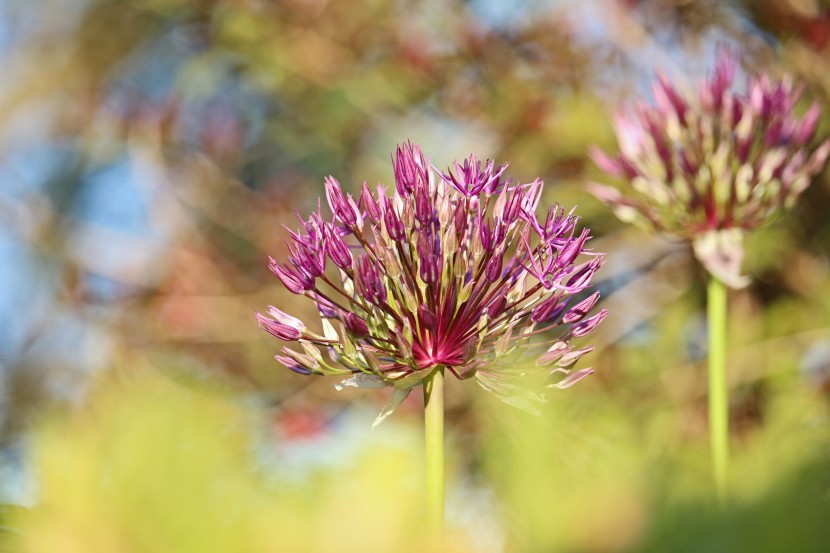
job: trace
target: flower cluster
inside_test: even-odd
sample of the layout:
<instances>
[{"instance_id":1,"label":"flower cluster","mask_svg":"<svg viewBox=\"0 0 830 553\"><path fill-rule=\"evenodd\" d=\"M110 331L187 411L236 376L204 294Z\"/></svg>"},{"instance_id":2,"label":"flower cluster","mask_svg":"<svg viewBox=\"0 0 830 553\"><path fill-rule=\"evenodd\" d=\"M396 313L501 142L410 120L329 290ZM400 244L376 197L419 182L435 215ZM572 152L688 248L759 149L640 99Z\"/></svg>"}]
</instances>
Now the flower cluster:
<instances>
[{"instance_id":1,"label":"flower cluster","mask_svg":"<svg viewBox=\"0 0 830 553\"><path fill-rule=\"evenodd\" d=\"M302 351L284 347L276 359L300 374L352 375L342 386L396 387L392 408L437 367L444 368L459 379L476 377L480 384L515 404L518 388L507 376L513 372L495 362L513 352L527 352L540 343L551 346L537 360L533 370L562 377L554 386L565 388L591 373L591 369L573 370L575 363L593 347L574 348L569 341L589 334L608 314L604 308L591 315L600 293L589 290L592 277L603 262L603 255L586 249L590 231L577 229L578 218L557 206L550 207L542 221L535 214L544 183L514 184L502 177L507 165L481 164L474 155L441 174L430 165L417 145L400 145L393 157L395 188L391 196L379 185L375 194L364 183L358 200L346 193L332 176L325 180L325 191L334 218L327 220L318 209L306 219L300 217L301 229L290 232L288 264L270 260L270 268L289 291L315 301L322 320L322 335L311 331L303 322L271 306L269 317L256 313L260 326L279 339L298 343ZM546 334L559 326L564 329L555 339Z\"/></svg>"},{"instance_id":2,"label":"flower cluster","mask_svg":"<svg viewBox=\"0 0 830 553\"><path fill-rule=\"evenodd\" d=\"M661 75L653 85L654 105L638 105L633 113L619 114L615 125L620 154L612 157L595 148L590 154L603 172L627 182L629 190L624 194L617 188L592 184L591 191L602 201L611 206L620 219L674 234L693 241L696 255L711 273L728 285L740 288L747 280L740 276L743 231L765 224L776 214L791 207L823 165L830 152L830 141L826 141L811 153L809 148L820 118L820 106L815 102L800 119L795 113L800 91L789 78L777 81L764 74L747 79L745 93L731 91L737 63L729 52L720 51L714 72L696 95L684 95Z\"/></svg>"}]
</instances>

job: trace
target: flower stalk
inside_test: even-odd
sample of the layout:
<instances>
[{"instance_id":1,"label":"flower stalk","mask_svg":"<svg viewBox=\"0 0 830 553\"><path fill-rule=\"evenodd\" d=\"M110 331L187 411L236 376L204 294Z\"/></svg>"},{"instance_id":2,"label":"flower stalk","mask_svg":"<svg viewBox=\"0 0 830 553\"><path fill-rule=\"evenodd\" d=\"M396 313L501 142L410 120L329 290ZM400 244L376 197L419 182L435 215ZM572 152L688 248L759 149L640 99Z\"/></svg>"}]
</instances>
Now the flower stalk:
<instances>
[{"instance_id":1,"label":"flower stalk","mask_svg":"<svg viewBox=\"0 0 830 553\"><path fill-rule=\"evenodd\" d=\"M727 287L714 276L710 276L707 293L708 351L709 408L709 421L712 465L716 495L719 505L725 504L728 493L729 435L728 383L726 361L727 303Z\"/></svg>"},{"instance_id":2,"label":"flower stalk","mask_svg":"<svg viewBox=\"0 0 830 553\"><path fill-rule=\"evenodd\" d=\"M443 534L444 520L445 475L444 450L444 370L442 366L434 370L424 381L425 429L427 518L429 526L429 533L433 538L438 538Z\"/></svg>"}]
</instances>

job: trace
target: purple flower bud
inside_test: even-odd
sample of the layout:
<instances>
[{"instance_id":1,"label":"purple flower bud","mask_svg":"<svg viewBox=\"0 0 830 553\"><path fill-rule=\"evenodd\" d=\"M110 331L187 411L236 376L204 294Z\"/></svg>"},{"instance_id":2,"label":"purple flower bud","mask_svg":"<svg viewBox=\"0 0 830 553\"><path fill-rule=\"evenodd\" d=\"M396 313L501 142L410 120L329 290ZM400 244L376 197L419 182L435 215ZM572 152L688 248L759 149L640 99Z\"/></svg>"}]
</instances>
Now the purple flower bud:
<instances>
[{"instance_id":1,"label":"purple flower bud","mask_svg":"<svg viewBox=\"0 0 830 553\"><path fill-rule=\"evenodd\" d=\"M350 251L336 227L332 223L325 226L325 238L326 250L329 256L338 268L345 269L352 267L352 256Z\"/></svg>"},{"instance_id":2,"label":"purple flower bud","mask_svg":"<svg viewBox=\"0 0 830 553\"><path fill-rule=\"evenodd\" d=\"M266 331L279 339L286 341L296 341L302 336L302 332L298 329L266 317L258 312L255 312L255 316L260 328Z\"/></svg>"},{"instance_id":3,"label":"purple flower bud","mask_svg":"<svg viewBox=\"0 0 830 553\"><path fill-rule=\"evenodd\" d=\"M490 259L485 270L485 276L489 282L497 282L502 276L503 256L499 250Z\"/></svg>"},{"instance_id":4,"label":"purple flower bud","mask_svg":"<svg viewBox=\"0 0 830 553\"><path fill-rule=\"evenodd\" d=\"M507 289L505 286L496 296L490 304L487 309L487 314L490 319L494 319L501 315L503 312L507 302Z\"/></svg>"},{"instance_id":5,"label":"purple flower bud","mask_svg":"<svg viewBox=\"0 0 830 553\"><path fill-rule=\"evenodd\" d=\"M418 308L418 319L422 327L434 331L437 327L438 320L434 312L430 310L427 306L421 304Z\"/></svg>"},{"instance_id":6,"label":"purple flower bud","mask_svg":"<svg viewBox=\"0 0 830 553\"><path fill-rule=\"evenodd\" d=\"M562 300L563 294L554 294L537 305L532 311L531 320L536 323L550 322L554 321L564 312L568 305L567 300Z\"/></svg>"},{"instance_id":7,"label":"purple flower bud","mask_svg":"<svg viewBox=\"0 0 830 553\"><path fill-rule=\"evenodd\" d=\"M801 144L806 144L811 141L816 130L821 113L821 108L819 102L814 102L809 109L799 124L795 133L795 140Z\"/></svg>"},{"instance_id":8,"label":"purple flower bud","mask_svg":"<svg viewBox=\"0 0 830 553\"><path fill-rule=\"evenodd\" d=\"M415 201L410 197L403 201L403 209L401 215L401 220L403 224L406 231L413 231L415 224Z\"/></svg>"},{"instance_id":9,"label":"purple flower bud","mask_svg":"<svg viewBox=\"0 0 830 553\"><path fill-rule=\"evenodd\" d=\"M732 115L730 124L734 127L738 125L741 120L743 116L744 110L743 104L739 101L732 101Z\"/></svg>"},{"instance_id":10,"label":"purple flower bud","mask_svg":"<svg viewBox=\"0 0 830 553\"><path fill-rule=\"evenodd\" d=\"M588 229L584 229L578 238L570 240L557 256L557 263L561 266L565 267L570 265L575 261L579 254L583 251L585 243L589 237L589 233Z\"/></svg>"},{"instance_id":11,"label":"purple flower bud","mask_svg":"<svg viewBox=\"0 0 830 553\"><path fill-rule=\"evenodd\" d=\"M426 184L423 184L416 187L414 194L415 202L415 217L423 226L431 223L433 219L433 210L432 201Z\"/></svg>"},{"instance_id":12,"label":"purple flower bud","mask_svg":"<svg viewBox=\"0 0 830 553\"><path fill-rule=\"evenodd\" d=\"M325 271L326 264L325 247L321 242L316 243L312 245L299 240L295 240L287 244L290 254L288 260L296 267L300 267L315 278L321 276ZM320 239L322 242L322 235Z\"/></svg>"},{"instance_id":13,"label":"purple flower bud","mask_svg":"<svg viewBox=\"0 0 830 553\"><path fill-rule=\"evenodd\" d=\"M558 365L562 367L569 367L575 364L580 358L594 350L594 346L589 346L579 349L566 351L558 361Z\"/></svg>"},{"instance_id":14,"label":"purple flower bud","mask_svg":"<svg viewBox=\"0 0 830 553\"><path fill-rule=\"evenodd\" d=\"M504 211L504 215L503 217L505 225L509 226L517 220L522 212L522 206L524 198L524 192L520 189L514 189L511 193Z\"/></svg>"},{"instance_id":15,"label":"purple flower bud","mask_svg":"<svg viewBox=\"0 0 830 553\"><path fill-rule=\"evenodd\" d=\"M337 180L330 176L325 179L325 186L326 196L330 207L336 218L345 225L352 226L356 226L360 217L360 213L351 196L344 195L341 186Z\"/></svg>"},{"instance_id":16,"label":"purple flower bud","mask_svg":"<svg viewBox=\"0 0 830 553\"><path fill-rule=\"evenodd\" d=\"M566 342L558 341L536 360L536 365L543 367L552 365L556 363L567 353L573 349Z\"/></svg>"},{"instance_id":17,"label":"purple flower bud","mask_svg":"<svg viewBox=\"0 0 830 553\"><path fill-rule=\"evenodd\" d=\"M595 328L606 318L609 313L607 309L602 309L595 315L571 327L571 332L574 336L579 337L584 336L591 332Z\"/></svg>"},{"instance_id":18,"label":"purple flower bud","mask_svg":"<svg viewBox=\"0 0 830 553\"><path fill-rule=\"evenodd\" d=\"M291 370L299 374L304 375L310 375L314 372L308 368L303 366L297 361L287 356L280 355L276 355L275 359L282 364Z\"/></svg>"},{"instance_id":19,"label":"purple flower bud","mask_svg":"<svg viewBox=\"0 0 830 553\"><path fill-rule=\"evenodd\" d=\"M495 169L494 161L489 161L484 169L474 154L464 160L463 166L455 162L456 174L449 170L442 176L444 180L460 193L467 197L477 196L483 192L490 194L498 193L502 188L501 176L507 168L507 163Z\"/></svg>"},{"instance_id":20,"label":"purple flower bud","mask_svg":"<svg viewBox=\"0 0 830 553\"><path fill-rule=\"evenodd\" d=\"M767 129L764 138L764 145L768 148L778 145L782 140L783 122L779 120L771 122Z\"/></svg>"},{"instance_id":21,"label":"purple flower bud","mask_svg":"<svg viewBox=\"0 0 830 553\"><path fill-rule=\"evenodd\" d=\"M299 319L288 314L273 306L269 306L269 313L273 319L282 324L293 327L302 332L306 328L304 323Z\"/></svg>"},{"instance_id":22,"label":"purple flower bud","mask_svg":"<svg viewBox=\"0 0 830 553\"><path fill-rule=\"evenodd\" d=\"M560 382L556 384L556 387L562 389L566 389L572 386L584 378L594 373L594 370L591 368L581 369L581 370L572 372L564 379Z\"/></svg>"},{"instance_id":23,"label":"purple flower bud","mask_svg":"<svg viewBox=\"0 0 830 553\"><path fill-rule=\"evenodd\" d=\"M301 294L305 291L313 289L315 280L313 276L303 271L290 268L286 265L280 265L274 259L269 257L270 262L269 265L270 270L275 274L289 291L295 294Z\"/></svg>"},{"instance_id":24,"label":"purple flower bud","mask_svg":"<svg viewBox=\"0 0 830 553\"><path fill-rule=\"evenodd\" d=\"M577 322L583 319L587 314L596 304L600 296L600 292L596 292L578 303L567 312L563 318L563 323L568 324Z\"/></svg>"},{"instance_id":25,"label":"purple flower bud","mask_svg":"<svg viewBox=\"0 0 830 553\"><path fill-rule=\"evenodd\" d=\"M362 294L367 300L376 305L386 302L387 292L381 273L368 254L363 254L358 259L358 277L359 287Z\"/></svg>"},{"instance_id":26,"label":"purple flower bud","mask_svg":"<svg viewBox=\"0 0 830 553\"><path fill-rule=\"evenodd\" d=\"M338 318L339 313L336 309L332 308L326 300L313 293L311 295L315 300L318 311L323 318L327 318L331 319Z\"/></svg>"},{"instance_id":27,"label":"purple flower bud","mask_svg":"<svg viewBox=\"0 0 830 553\"><path fill-rule=\"evenodd\" d=\"M464 209L464 205L461 201L457 203L455 212L453 220L456 232L459 236L464 236L466 232L467 228L467 222L468 212Z\"/></svg>"},{"instance_id":28,"label":"purple flower bud","mask_svg":"<svg viewBox=\"0 0 830 553\"><path fill-rule=\"evenodd\" d=\"M621 159L609 156L600 149L592 146L589 150L589 156L599 169L608 174L614 177L621 177L625 174L620 160Z\"/></svg>"},{"instance_id":29,"label":"purple flower bud","mask_svg":"<svg viewBox=\"0 0 830 553\"><path fill-rule=\"evenodd\" d=\"M484 252L491 253L493 250L494 243L493 238L493 234L490 221L484 217L479 217L479 234L482 247Z\"/></svg>"},{"instance_id":30,"label":"purple flower bud","mask_svg":"<svg viewBox=\"0 0 830 553\"><path fill-rule=\"evenodd\" d=\"M347 313L344 317L344 323L346 328L356 337L361 338L366 336L369 334L369 330L366 321L352 313Z\"/></svg>"},{"instance_id":31,"label":"purple flower bud","mask_svg":"<svg viewBox=\"0 0 830 553\"><path fill-rule=\"evenodd\" d=\"M405 229L403 223L394 208L391 201L384 197L384 208L383 210L384 220L386 227L391 239L397 242L403 241L405 237Z\"/></svg>"},{"instance_id":32,"label":"purple flower bud","mask_svg":"<svg viewBox=\"0 0 830 553\"><path fill-rule=\"evenodd\" d=\"M703 102L715 113L719 113L723 104L724 97L733 80L736 68L736 60L733 54L725 49L720 49L717 53L715 70L711 78L703 88L702 94Z\"/></svg>"},{"instance_id":33,"label":"purple flower bud","mask_svg":"<svg viewBox=\"0 0 830 553\"><path fill-rule=\"evenodd\" d=\"M420 258L420 278L427 284L435 284L440 277L440 268L438 264L438 258L432 254L428 254Z\"/></svg>"},{"instance_id":34,"label":"purple flower bud","mask_svg":"<svg viewBox=\"0 0 830 553\"><path fill-rule=\"evenodd\" d=\"M428 182L428 166L419 146L407 142L397 147L396 155L393 157L394 173L397 190L401 197L408 197L415 189L418 183L424 183Z\"/></svg>"},{"instance_id":35,"label":"purple flower bud","mask_svg":"<svg viewBox=\"0 0 830 553\"><path fill-rule=\"evenodd\" d=\"M380 207L373 197L364 181L362 188L360 199L360 204L374 224L375 223L379 223L381 216L381 212Z\"/></svg>"},{"instance_id":36,"label":"purple flower bud","mask_svg":"<svg viewBox=\"0 0 830 553\"><path fill-rule=\"evenodd\" d=\"M588 285L594 274L602 264L603 260L600 256L593 260L582 265L571 277L566 283L566 287L574 292L582 289Z\"/></svg>"},{"instance_id":37,"label":"purple flower bud","mask_svg":"<svg viewBox=\"0 0 830 553\"><path fill-rule=\"evenodd\" d=\"M663 111L668 112L670 107L673 110L681 125L687 125L686 116L688 105L672 86L668 82L664 75L658 73L657 82L653 88L655 98Z\"/></svg>"}]
</instances>

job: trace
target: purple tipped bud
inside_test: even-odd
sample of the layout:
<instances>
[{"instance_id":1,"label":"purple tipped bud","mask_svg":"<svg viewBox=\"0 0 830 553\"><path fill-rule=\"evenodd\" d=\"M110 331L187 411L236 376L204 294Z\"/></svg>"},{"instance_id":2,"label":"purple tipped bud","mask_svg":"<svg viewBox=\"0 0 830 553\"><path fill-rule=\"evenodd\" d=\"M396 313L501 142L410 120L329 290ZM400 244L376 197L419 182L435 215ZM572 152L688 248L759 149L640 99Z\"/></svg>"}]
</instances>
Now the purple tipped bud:
<instances>
[{"instance_id":1,"label":"purple tipped bud","mask_svg":"<svg viewBox=\"0 0 830 553\"><path fill-rule=\"evenodd\" d=\"M549 322L555 321L565 310L568 304L567 300L562 301L562 294L554 294L534 307L531 314L531 320L536 323Z\"/></svg>"},{"instance_id":2,"label":"purple tipped bud","mask_svg":"<svg viewBox=\"0 0 830 553\"><path fill-rule=\"evenodd\" d=\"M256 312L255 316L259 324L259 327L279 339L287 341L296 341L302 336L302 332L298 329L266 317L258 312Z\"/></svg>"},{"instance_id":3,"label":"purple tipped bud","mask_svg":"<svg viewBox=\"0 0 830 553\"><path fill-rule=\"evenodd\" d=\"M735 74L737 62L734 55L726 49L721 49L717 54L715 70L708 83L708 90L710 93L714 111L719 111L723 101L723 97L731 85Z\"/></svg>"},{"instance_id":4,"label":"purple tipped bud","mask_svg":"<svg viewBox=\"0 0 830 553\"><path fill-rule=\"evenodd\" d=\"M360 204L374 224L375 223L379 223L381 216L381 212L380 207L369 190L365 182L363 182L360 200Z\"/></svg>"},{"instance_id":5,"label":"purple tipped bud","mask_svg":"<svg viewBox=\"0 0 830 553\"><path fill-rule=\"evenodd\" d=\"M270 261L269 266L270 270L275 274L289 291L295 294L302 294L304 291L313 289L315 280L313 276L301 270L296 270L291 268L286 265L279 265L273 258L269 258Z\"/></svg>"},{"instance_id":6,"label":"purple tipped bud","mask_svg":"<svg viewBox=\"0 0 830 553\"><path fill-rule=\"evenodd\" d=\"M434 312L424 305L419 305L418 310L418 319L422 327L431 330L435 330L437 327L438 320Z\"/></svg>"},{"instance_id":7,"label":"purple tipped bud","mask_svg":"<svg viewBox=\"0 0 830 553\"><path fill-rule=\"evenodd\" d=\"M384 198L384 208L383 210L384 220L386 227L391 239L397 242L404 240L405 236L405 229L402 221L395 210L393 204L388 198Z\"/></svg>"},{"instance_id":8,"label":"purple tipped bud","mask_svg":"<svg viewBox=\"0 0 830 553\"><path fill-rule=\"evenodd\" d=\"M352 256L348 247L345 243L337 228L330 224L325 227L324 233L325 237L326 250L329 256L335 264L337 266L342 269L349 269L352 265Z\"/></svg>"},{"instance_id":9,"label":"purple tipped bud","mask_svg":"<svg viewBox=\"0 0 830 553\"><path fill-rule=\"evenodd\" d=\"M352 313L347 313L344 318L344 323L347 329L354 335L359 338L366 337L369 333L368 325L365 320Z\"/></svg>"},{"instance_id":10,"label":"purple tipped bud","mask_svg":"<svg viewBox=\"0 0 830 553\"><path fill-rule=\"evenodd\" d=\"M315 294L311 294L315 299L318 311L322 317L331 319L338 318L339 312L335 309L331 307L325 299L321 298Z\"/></svg>"},{"instance_id":11,"label":"purple tipped bud","mask_svg":"<svg viewBox=\"0 0 830 553\"><path fill-rule=\"evenodd\" d=\"M276 355L275 359L282 364L291 370L299 374L304 375L309 375L314 374L312 370L302 365L297 361L287 356L280 355Z\"/></svg>"},{"instance_id":12,"label":"purple tipped bud","mask_svg":"<svg viewBox=\"0 0 830 553\"><path fill-rule=\"evenodd\" d=\"M595 350L593 345L579 349L566 351L559 360L558 365L562 367L569 367L573 365L585 355Z\"/></svg>"},{"instance_id":13,"label":"purple tipped bud","mask_svg":"<svg viewBox=\"0 0 830 553\"><path fill-rule=\"evenodd\" d=\"M572 264L583 250L585 243L589 237L589 230L584 228L579 237L569 241L559 254L557 257L557 262L561 267L566 267Z\"/></svg>"},{"instance_id":14,"label":"purple tipped bud","mask_svg":"<svg viewBox=\"0 0 830 553\"><path fill-rule=\"evenodd\" d=\"M796 141L801 144L805 144L811 141L815 132L821 113L821 108L819 102L814 102L798 125L795 135Z\"/></svg>"},{"instance_id":15,"label":"purple tipped bud","mask_svg":"<svg viewBox=\"0 0 830 553\"><path fill-rule=\"evenodd\" d=\"M305 324L301 320L286 313L273 306L269 306L269 313L273 319L282 324L293 327L301 331L305 330Z\"/></svg>"},{"instance_id":16,"label":"purple tipped bud","mask_svg":"<svg viewBox=\"0 0 830 553\"><path fill-rule=\"evenodd\" d=\"M338 181L334 178L330 176L325 179L325 186L326 196L330 207L336 218L341 222L349 226L353 226L357 225L360 215L359 211L352 198L345 196Z\"/></svg>"},{"instance_id":17,"label":"purple tipped bud","mask_svg":"<svg viewBox=\"0 0 830 553\"><path fill-rule=\"evenodd\" d=\"M408 197L415 189L418 183L427 183L429 179L426 161L420 147L409 142L398 146L393 161L395 181L398 192L402 197Z\"/></svg>"},{"instance_id":18,"label":"purple tipped bud","mask_svg":"<svg viewBox=\"0 0 830 553\"><path fill-rule=\"evenodd\" d=\"M543 367L552 365L556 363L568 352L572 350L572 349L566 342L558 341L536 360L536 365Z\"/></svg>"},{"instance_id":19,"label":"purple tipped bud","mask_svg":"<svg viewBox=\"0 0 830 553\"><path fill-rule=\"evenodd\" d=\"M429 195L428 189L426 184L422 184L415 189L414 197L415 199L415 217L422 225L426 225L432 222L433 216L433 211L432 200Z\"/></svg>"},{"instance_id":20,"label":"purple tipped bud","mask_svg":"<svg viewBox=\"0 0 830 553\"><path fill-rule=\"evenodd\" d=\"M494 245L493 236L490 221L486 218L480 216L479 227L479 235L482 247L485 252L491 253Z\"/></svg>"},{"instance_id":21,"label":"purple tipped bud","mask_svg":"<svg viewBox=\"0 0 830 553\"><path fill-rule=\"evenodd\" d=\"M606 318L609 313L607 309L602 309L595 315L575 325L571 329L571 333L577 337L585 336L593 330Z\"/></svg>"},{"instance_id":22,"label":"purple tipped bud","mask_svg":"<svg viewBox=\"0 0 830 553\"><path fill-rule=\"evenodd\" d=\"M742 103L738 101L732 101L732 116L731 125L736 126L740 121L743 115L744 107Z\"/></svg>"},{"instance_id":23,"label":"purple tipped bud","mask_svg":"<svg viewBox=\"0 0 830 553\"><path fill-rule=\"evenodd\" d=\"M504 211L503 217L505 225L509 226L517 220L522 212L522 208L524 196L524 192L520 189L516 189L511 193Z\"/></svg>"},{"instance_id":24,"label":"purple tipped bud","mask_svg":"<svg viewBox=\"0 0 830 553\"><path fill-rule=\"evenodd\" d=\"M367 300L376 305L380 305L386 301L387 294L386 287L379 269L367 254L363 254L358 259L358 277L359 287L362 294Z\"/></svg>"},{"instance_id":25,"label":"purple tipped bud","mask_svg":"<svg viewBox=\"0 0 830 553\"><path fill-rule=\"evenodd\" d=\"M563 323L568 324L577 322L583 319L587 314L596 304L600 296L600 292L596 292L575 305L567 312L563 318Z\"/></svg>"},{"instance_id":26,"label":"purple tipped bud","mask_svg":"<svg viewBox=\"0 0 830 553\"><path fill-rule=\"evenodd\" d=\"M455 212L453 220L456 232L459 236L463 236L466 232L467 226L467 217L468 215L463 202L458 202Z\"/></svg>"},{"instance_id":27,"label":"purple tipped bud","mask_svg":"<svg viewBox=\"0 0 830 553\"><path fill-rule=\"evenodd\" d=\"M657 82L653 87L654 96L661 110L668 114L670 109L673 110L681 125L686 125L686 113L688 105L662 74L658 74Z\"/></svg>"},{"instance_id":28,"label":"purple tipped bud","mask_svg":"<svg viewBox=\"0 0 830 553\"><path fill-rule=\"evenodd\" d=\"M433 284L437 282L440 277L440 270L437 256L430 254L420 257L420 278L427 284Z\"/></svg>"},{"instance_id":29,"label":"purple tipped bud","mask_svg":"<svg viewBox=\"0 0 830 553\"><path fill-rule=\"evenodd\" d=\"M490 304L487 309L487 314L490 319L494 319L501 315L503 312L507 302L507 288L503 288L501 292L497 294L494 300Z\"/></svg>"},{"instance_id":30,"label":"purple tipped bud","mask_svg":"<svg viewBox=\"0 0 830 553\"><path fill-rule=\"evenodd\" d=\"M588 368L575 371L570 374L563 380L556 384L556 387L562 389L566 389L572 386L584 378L594 373L594 370L591 368Z\"/></svg>"},{"instance_id":31,"label":"purple tipped bud","mask_svg":"<svg viewBox=\"0 0 830 553\"><path fill-rule=\"evenodd\" d=\"M566 287L571 291L575 292L584 288L588 285L593 277L594 273L598 270L602 263L602 258L599 257L582 265L571 277L566 283Z\"/></svg>"},{"instance_id":32,"label":"purple tipped bud","mask_svg":"<svg viewBox=\"0 0 830 553\"><path fill-rule=\"evenodd\" d=\"M324 245L320 243L312 245L302 241L295 240L287 245L290 253L288 260L296 267L300 267L314 277L319 277L324 273L326 264L325 249Z\"/></svg>"},{"instance_id":33,"label":"purple tipped bud","mask_svg":"<svg viewBox=\"0 0 830 553\"><path fill-rule=\"evenodd\" d=\"M490 194L498 193L502 187L501 176L507 168L507 163L496 168L493 161L489 160L483 169L475 155L470 155L461 165L455 163L456 175L449 169L446 174L442 174L443 179L457 191L467 197L477 196L483 192Z\"/></svg>"},{"instance_id":34,"label":"purple tipped bud","mask_svg":"<svg viewBox=\"0 0 830 553\"><path fill-rule=\"evenodd\" d=\"M485 276L489 282L495 282L500 279L502 275L503 257L500 251L497 251L489 261L485 270Z\"/></svg>"},{"instance_id":35,"label":"purple tipped bud","mask_svg":"<svg viewBox=\"0 0 830 553\"><path fill-rule=\"evenodd\" d=\"M592 146L588 152L589 156L599 169L608 174L615 177L622 177L624 173L622 165L618 159L607 155L600 149Z\"/></svg>"}]
</instances>

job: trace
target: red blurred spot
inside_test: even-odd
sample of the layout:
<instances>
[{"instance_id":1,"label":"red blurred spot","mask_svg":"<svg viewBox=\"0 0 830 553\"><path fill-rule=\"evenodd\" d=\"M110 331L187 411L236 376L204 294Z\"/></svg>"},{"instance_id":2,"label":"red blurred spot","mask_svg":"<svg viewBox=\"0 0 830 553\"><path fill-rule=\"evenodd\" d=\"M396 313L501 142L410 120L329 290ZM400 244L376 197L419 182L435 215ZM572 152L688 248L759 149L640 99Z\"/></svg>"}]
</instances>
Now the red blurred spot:
<instances>
[{"instance_id":1,"label":"red blurred spot","mask_svg":"<svg viewBox=\"0 0 830 553\"><path fill-rule=\"evenodd\" d=\"M278 437L282 440L296 441L309 440L320 436L325 433L326 421L327 418L322 410L315 408L303 407L299 408L288 409L279 411L275 417L275 430Z\"/></svg>"}]
</instances>

